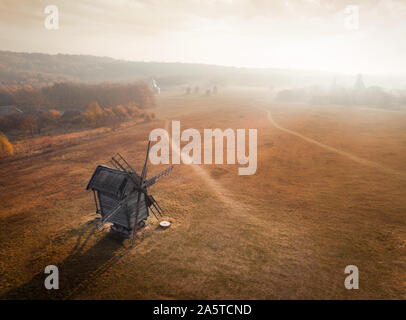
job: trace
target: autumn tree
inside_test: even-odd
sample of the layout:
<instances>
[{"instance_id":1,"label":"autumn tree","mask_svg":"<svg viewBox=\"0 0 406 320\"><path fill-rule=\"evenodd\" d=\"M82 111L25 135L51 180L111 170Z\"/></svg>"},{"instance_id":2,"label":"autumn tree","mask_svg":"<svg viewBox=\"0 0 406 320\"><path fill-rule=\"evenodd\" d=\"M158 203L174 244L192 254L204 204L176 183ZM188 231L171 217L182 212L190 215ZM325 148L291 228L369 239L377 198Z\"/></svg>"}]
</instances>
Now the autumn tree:
<instances>
[{"instance_id":1,"label":"autumn tree","mask_svg":"<svg viewBox=\"0 0 406 320\"><path fill-rule=\"evenodd\" d=\"M145 121L148 122L153 120L152 114L150 113L146 113L145 117L144 118Z\"/></svg>"},{"instance_id":2,"label":"autumn tree","mask_svg":"<svg viewBox=\"0 0 406 320\"><path fill-rule=\"evenodd\" d=\"M37 125L38 133L40 133L43 128L48 127L53 127L57 126L60 122L61 120L61 114L58 110L51 109L51 110L43 112L41 114L37 119Z\"/></svg>"},{"instance_id":3,"label":"autumn tree","mask_svg":"<svg viewBox=\"0 0 406 320\"><path fill-rule=\"evenodd\" d=\"M126 120L129 116L127 110L124 106L120 105L118 105L114 107L113 110L119 119L121 121L122 121Z\"/></svg>"},{"instance_id":4,"label":"autumn tree","mask_svg":"<svg viewBox=\"0 0 406 320\"><path fill-rule=\"evenodd\" d=\"M111 129L115 130L119 125L119 119L115 112L114 113L113 108L105 108L103 111L103 118L104 118L103 122L111 127Z\"/></svg>"},{"instance_id":5,"label":"autumn tree","mask_svg":"<svg viewBox=\"0 0 406 320\"><path fill-rule=\"evenodd\" d=\"M0 157L3 157L7 155L12 155L14 150L12 145L4 134L0 132Z\"/></svg>"},{"instance_id":6,"label":"autumn tree","mask_svg":"<svg viewBox=\"0 0 406 320\"><path fill-rule=\"evenodd\" d=\"M61 115L61 113L59 111L52 109L50 110L45 113L46 117L47 117L52 121L58 121L60 119Z\"/></svg>"},{"instance_id":7,"label":"autumn tree","mask_svg":"<svg viewBox=\"0 0 406 320\"><path fill-rule=\"evenodd\" d=\"M99 105L97 101L93 101L95 102L91 102L88 107L84 113L84 116L87 122L93 125L97 125L101 123L103 119L103 111Z\"/></svg>"},{"instance_id":8,"label":"autumn tree","mask_svg":"<svg viewBox=\"0 0 406 320\"><path fill-rule=\"evenodd\" d=\"M37 119L38 118L33 115L29 114L28 115L24 115L20 123L20 127L21 129L26 131L27 132L32 136L34 136L34 133L38 126Z\"/></svg>"},{"instance_id":9,"label":"autumn tree","mask_svg":"<svg viewBox=\"0 0 406 320\"><path fill-rule=\"evenodd\" d=\"M127 108L128 112L131 117L138 117L143 113L143 109L142 111L138 106L134 104L130 104Z\"/></svg>"}]
</instances>

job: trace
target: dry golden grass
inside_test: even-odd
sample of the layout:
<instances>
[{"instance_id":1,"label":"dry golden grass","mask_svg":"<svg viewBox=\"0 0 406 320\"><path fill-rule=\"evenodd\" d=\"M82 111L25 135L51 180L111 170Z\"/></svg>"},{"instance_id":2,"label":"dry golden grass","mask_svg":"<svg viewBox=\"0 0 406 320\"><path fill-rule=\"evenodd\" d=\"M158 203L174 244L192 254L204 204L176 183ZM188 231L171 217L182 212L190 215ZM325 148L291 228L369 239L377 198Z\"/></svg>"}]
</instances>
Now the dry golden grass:
<instances>
[{"instance_id":1,"label":"dry golden grass","mask_svg":"<svg viewBox=\"0 0 406 320\"><path fill-rule=\"evenodd\" d=\"M377 114L373 111L335 107L272 104L265 91L241 90L211 97L184 96L169 92L159 98L158 120L110 133L81 140L79 144L34 157L0 165L0 243L0 269L1 275L0 294L2 298L59 298L218 299L338 298L342 299L381 298L405 298L405 239L406 179L358 163L275 128L268 120L264 108L271 110L274 118L280 125L325 144L406 173L406 133L402 128L406 115ZM173 221L172 227L162 232L153 218L134 248L105 232L94 232L96 225L92 195L84 190L97 163L106 162L116 152L123 153L130 162L139 166L143 163L148 133L155 127L165 127L164 119L181 120L181 128L258 128L258 172L252 176L237 176L237 165L176 166L170 176L161 180L151 191L167 211L166 219ZM52 263L59 267L61 279L60 290L47 292L43 289L44 267ZM360 289L349 291L344 288L344 267L350 264L358 265L360 272ZM149 166L151 176L164 167Z\"/></svg>"}]
</instances>

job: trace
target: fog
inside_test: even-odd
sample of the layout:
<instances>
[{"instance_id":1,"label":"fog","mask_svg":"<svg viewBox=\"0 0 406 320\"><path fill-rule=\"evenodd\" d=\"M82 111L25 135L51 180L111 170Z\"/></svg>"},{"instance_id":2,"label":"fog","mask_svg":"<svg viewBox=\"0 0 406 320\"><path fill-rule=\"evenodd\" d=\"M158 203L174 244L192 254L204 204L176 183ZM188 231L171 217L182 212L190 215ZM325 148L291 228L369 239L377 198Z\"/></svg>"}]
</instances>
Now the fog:
<instances>
[{"instance_id":1,"label":"fog","mask_svg":"<svg viewBox=\"0 0 406 320\"><path fill-rule=\"evenodd\" d=\"M353 1L321 0L163 0L114 0L51 1L59 10L59 30L48 30L43 26L46 15L43 11L50 1L36 0L23 0L19 1L1 0L0 5L0 49L24 52L87 54L136 61L189 62L255 68L277 68L293 70L311 70L343 74L353 77L356 73L369 74L371 79L378 76L381 85L384 78L390 88L406 71L406 62L402 53L406 51L405 35L406 31L406 2L399 0L360 0L354 12Z\"/></svg>"}]
</instances>

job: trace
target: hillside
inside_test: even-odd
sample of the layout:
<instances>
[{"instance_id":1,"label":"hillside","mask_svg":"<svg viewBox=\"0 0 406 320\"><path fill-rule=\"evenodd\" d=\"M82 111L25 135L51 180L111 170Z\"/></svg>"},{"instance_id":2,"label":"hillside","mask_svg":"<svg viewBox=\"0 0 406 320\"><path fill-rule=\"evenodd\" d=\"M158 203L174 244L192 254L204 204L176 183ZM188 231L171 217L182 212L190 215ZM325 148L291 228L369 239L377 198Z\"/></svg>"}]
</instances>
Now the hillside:
<instances>
[{"instance_id":1,"label":"hillside","mask_svg":"<svg viewBox=\"0 0 406 320\"><path fill-rule=\"evenodd\" d=\"M109 82L143 80L155 77L160 84L166 86L188 84L197 84L216 83L222 85L228 84L233 85L255 86L290 85L293 76L302 76L307 78L311 75L306 72L297 73L292 71L273 69L251 69L199 64L152 62L138 62L119 60L106 57L100 57L84 55L73 55L61 54L53 55L38 53L19 53L7 51L0 51L0 85L39 85L51 82L64 82L68 81L85 82Z\"/></svg>"}]
</instances>

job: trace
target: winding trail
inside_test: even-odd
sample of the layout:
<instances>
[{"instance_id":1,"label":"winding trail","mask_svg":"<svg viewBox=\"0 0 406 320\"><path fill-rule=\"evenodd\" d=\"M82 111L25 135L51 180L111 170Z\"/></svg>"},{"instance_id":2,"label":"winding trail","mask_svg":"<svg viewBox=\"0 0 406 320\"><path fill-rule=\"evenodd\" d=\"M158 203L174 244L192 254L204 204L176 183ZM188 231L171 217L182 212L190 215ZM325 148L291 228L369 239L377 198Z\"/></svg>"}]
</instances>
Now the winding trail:
<instances>
[{"instance_id":1,"label":"winding trail","mask_svg":"<svg viewBox=\"0 0 406 320\"><path fill-rule=\"evenodd\" d=\"M225 188L217 181L211 177L209 173L200 165L195 165L191 164L189 165L203 180L210 188L218 199L229 209L235 213L244 215L245 218L247 215L242 213L254 210L254 208L238 201L229 196L230 192ZM180 156L183 162L186 163L192 162L189 156L181 152ZM165 121L165 129L169 134L169 121L167 118ZM262 220L253 215L248 215L252 220L256 220L258 222L262 222ZM173 148L170 142L172 152L178 153L178 148Z\"/></svg>"},{"instance_id":2,"label":"winding trail","mask_svg":"<svg viewBox=\"0 0 406 320\"><path fill-rule=\"evenodd\" d=\"M271 112L267 109L263 109L266 111L268 119L274 127L284 132L288 133L308 142L318 146L324 149L338 154L360 164L366 166L372 167L386 173L399 176L406 179L406 173L398 170L392 169L377 163L371 161L341 150L319 142L292 130L286 128L278 124L273 118Z\"/></svg>"}]
</instances>

